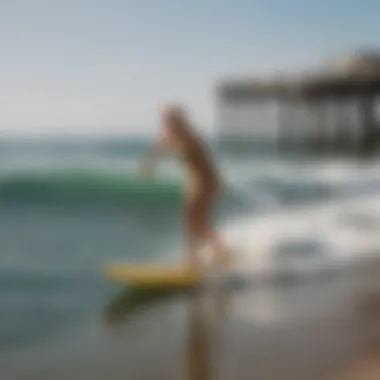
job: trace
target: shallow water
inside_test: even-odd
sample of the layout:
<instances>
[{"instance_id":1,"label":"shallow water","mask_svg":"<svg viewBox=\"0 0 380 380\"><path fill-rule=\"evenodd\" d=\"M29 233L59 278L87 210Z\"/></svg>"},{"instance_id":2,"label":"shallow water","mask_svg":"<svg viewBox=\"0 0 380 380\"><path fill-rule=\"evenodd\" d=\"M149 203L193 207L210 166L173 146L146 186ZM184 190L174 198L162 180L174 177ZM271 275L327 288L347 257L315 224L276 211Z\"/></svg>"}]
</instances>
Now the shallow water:
<instances>
[{"instance_id":1,"label":"shallow water","mask_svg":"<svg viewBox=\"0 0 380 380\"><path fill-rule=\"evenodd\" d=\"M62 355L70 353L65 345L85 349L86 334L98 334L102 327L99 314L119 290L104 280L102 270L106 263L119 260L148 261L179 260L181 237L181 167L167 159L159 167L158 176L160 185L152 185L141 182L135 175L139 157L146 147L147 142L112 140L102 141L18 141L4 143L1 148L0 187L0 337L0 364L33 361L32 352L47 352L52 345ZM380 192L380 161L364 164L338 160L280 159L268 154L234 154L217 151L216 155L226 186L217 211L217 221L226 239L239 248L240 256L236 261L237 269L254 276L280 268L305 273L311 268L359 257L366 250L372 254L378 252L378 231L380 227L380 205L377 197ZM173 316L173 324L179 321Z\"/></svg>"}]
</instances>

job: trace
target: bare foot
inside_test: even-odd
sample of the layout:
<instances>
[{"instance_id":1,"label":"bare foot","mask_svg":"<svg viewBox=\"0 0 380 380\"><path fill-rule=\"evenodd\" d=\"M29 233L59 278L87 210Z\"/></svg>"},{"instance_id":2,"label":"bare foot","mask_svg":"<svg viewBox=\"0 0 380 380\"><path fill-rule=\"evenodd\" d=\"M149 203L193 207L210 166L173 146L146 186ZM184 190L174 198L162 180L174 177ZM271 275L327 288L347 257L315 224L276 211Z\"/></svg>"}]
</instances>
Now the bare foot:
<instances>
[{"instance_id":1,"label":"bare foot","mask_svg":"<svg viewBox=\"0 0 380 380\"><path fill-rule=\"evenodd\" d=\"M231 262L230 258L228 254L224 252L223 254L215 255L216 256L214 260L215 263L219 268L224 269L228 268L230 266Z\"/></svg>"}]
</instances>

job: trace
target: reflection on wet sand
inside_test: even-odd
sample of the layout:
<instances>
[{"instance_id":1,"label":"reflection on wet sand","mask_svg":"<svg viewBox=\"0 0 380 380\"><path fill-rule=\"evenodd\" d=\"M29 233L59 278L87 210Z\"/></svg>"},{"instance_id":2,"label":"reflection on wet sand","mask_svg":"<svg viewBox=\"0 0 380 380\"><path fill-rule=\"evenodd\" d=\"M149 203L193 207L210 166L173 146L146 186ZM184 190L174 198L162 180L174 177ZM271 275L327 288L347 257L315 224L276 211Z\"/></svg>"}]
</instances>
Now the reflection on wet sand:
<instances>
[{"instance_id":1,"label":"reflection on wet sand","mask_svg":"<svg viewBox=\"0 0 380 380\"><path fill-rule=\"evenodd\" d=\"M218 322L225 316L228 310L228 292L220 287L216 287L212 289L184 290L180 292L178 290L172 291L131 289L123 291L108 305L105 311L105 320L109 329L127 322L130 317L139 315L138 313L154 306L158 303L165 301L175 296L185 299L185 320L184 351L179 352L179 359L184 357L185 365L181 378L188 380L208 380L216 376L212 376L212 354L213 340ZM155 351L156 347L153 343L152 350Z\"/></svg>"},{"instance_id":2,"label":"reflection on wet sand","mask_svg":"<svg viewBox=\"0 0 380 380\"><path fill-rule=\"evenodd\" d=\"M170 289L142 289L137 288L135 289L128 289L124 290L114 299L108 304L105 310L105 320L110 325L114 325L123 322L134 314L148 307L150 307L157 303L173 296L190 292L190 289L185 289L181 290L175 289L176 290Z\"/></svg>"},{"instance_id":3,"label":"reflection on wet sand","mask_svg":"<svg viewBox=\"0 0 380 380\"><path fill-rule=\"evenodd\" d=\"M190 380L208 380L212 378L212 362L211 357L212 337L213 329L220 318L222 318L227 313L228 300L227 293L222 289L215 289L209 294L199 293L192 296L189 303L188 320L187 351L187 362L185 379ZM208 314L207 306L211 306L212 313Z\"/></svg>"}]
</instances>

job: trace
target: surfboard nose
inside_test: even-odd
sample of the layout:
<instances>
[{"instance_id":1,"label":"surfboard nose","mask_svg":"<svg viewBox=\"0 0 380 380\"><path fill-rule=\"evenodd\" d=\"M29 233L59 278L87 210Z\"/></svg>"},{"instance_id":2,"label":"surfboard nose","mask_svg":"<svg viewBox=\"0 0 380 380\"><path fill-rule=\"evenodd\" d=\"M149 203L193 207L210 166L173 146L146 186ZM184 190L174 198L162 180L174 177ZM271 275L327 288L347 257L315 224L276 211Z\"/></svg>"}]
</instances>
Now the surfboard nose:
<instances>
[{"instance_id":1,"label":"surfboard nose","mask_svg":"<svg viewBox=\"0 0 380 380\"><path fill-rule=\"evenodd\" d=\"M202 277L200 271L193 269L182 267L162 267L125 264L116 264L107 265L105 272L106 277L111 280L126 285L130 285L142 287L173 287L194 286L200 284Z\"/></svg>"}]
</instances>

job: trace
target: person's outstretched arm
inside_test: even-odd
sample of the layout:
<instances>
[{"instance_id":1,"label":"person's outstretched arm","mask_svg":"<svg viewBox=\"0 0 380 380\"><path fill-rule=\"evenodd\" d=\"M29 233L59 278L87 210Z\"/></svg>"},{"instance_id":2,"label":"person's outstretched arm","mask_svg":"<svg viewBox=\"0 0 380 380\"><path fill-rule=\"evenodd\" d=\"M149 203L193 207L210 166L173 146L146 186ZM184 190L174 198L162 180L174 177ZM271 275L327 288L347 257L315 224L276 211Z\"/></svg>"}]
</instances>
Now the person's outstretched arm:
<instances>
[{"instance_id":1,"label":"person's outstretched arm","mask_svg":"<svg viewBox=\"0 0 380 380\"><path fill-rule=\"evenodd\" d=\"M144 158L142 162L141 170L143 174L151 174L154 169L158 160L162 155L167 153L170 151L170 147L168 142L166 138L161 138L152 148Z\"/></svg>"}]
</instances>

